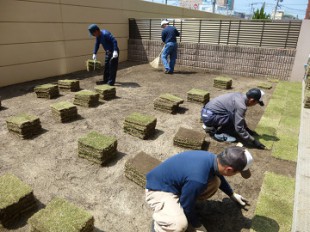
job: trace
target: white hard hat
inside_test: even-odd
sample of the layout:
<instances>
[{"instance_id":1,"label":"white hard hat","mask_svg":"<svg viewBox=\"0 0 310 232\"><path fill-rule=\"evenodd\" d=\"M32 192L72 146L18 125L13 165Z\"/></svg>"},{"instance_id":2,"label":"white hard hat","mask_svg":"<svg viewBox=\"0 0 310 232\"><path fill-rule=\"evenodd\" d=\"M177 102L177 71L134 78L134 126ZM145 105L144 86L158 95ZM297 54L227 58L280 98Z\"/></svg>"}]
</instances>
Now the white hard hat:
<instances>
[{"instance_id":1,"label":"white hard hat","mask_svg":"<svg viewBox=\"0 0 310 232\"><path fill-rule=\"evenodd\" d=\"M169 24L169 21L167 20L162 20L161 22L161 26L166 25L164 24Z\"/></svg>"}]
</instances>

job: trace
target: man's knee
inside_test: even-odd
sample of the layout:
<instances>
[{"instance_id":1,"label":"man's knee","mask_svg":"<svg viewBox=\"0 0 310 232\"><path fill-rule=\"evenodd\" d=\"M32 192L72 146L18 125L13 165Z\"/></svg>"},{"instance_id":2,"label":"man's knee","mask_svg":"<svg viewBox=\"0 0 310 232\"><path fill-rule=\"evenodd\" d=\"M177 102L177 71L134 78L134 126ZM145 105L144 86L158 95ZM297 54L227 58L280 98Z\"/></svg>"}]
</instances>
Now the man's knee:
<instances>
[{"instance_id":1,"label":"man's knee","mask_svg":"<svg viewBox=\"0 0 310 232\"><path fill-rule=\"evenodd\" d=\"M176 216L172 218L165 218L165 220L160 219L155 216L153 217L155 221L154 226L155 231L168 231L181 232L185 232L188 226L188 222L186 216L184 215L179 215L181 216ZM156 220L157 219L159 220Z\"/></svg>"},{"instance_id":2,"label":"man's knee","mask_svg":"<svg viewBox=\"0 0 310 232\"><path fill-rule=\"evenodd\" d=\"M184 214L184 217L180 218L176 223L176 231L181 232L187 231L186 230L188 226L188 222Z\"/></svg>"}]
</instances>

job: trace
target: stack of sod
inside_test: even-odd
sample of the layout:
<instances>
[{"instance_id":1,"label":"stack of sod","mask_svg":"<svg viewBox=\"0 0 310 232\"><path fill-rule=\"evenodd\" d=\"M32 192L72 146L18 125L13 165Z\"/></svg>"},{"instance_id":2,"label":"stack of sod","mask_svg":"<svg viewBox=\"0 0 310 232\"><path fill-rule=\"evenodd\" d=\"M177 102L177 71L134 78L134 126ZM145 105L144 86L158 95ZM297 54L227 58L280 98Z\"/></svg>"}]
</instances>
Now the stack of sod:
<instances>
[{"instance_id":1,"label":"stack of sod","mask_svg":"<svg viewBox=\"0 0 310 232\"><path fill-rule=\"evenodd\" d=\"M102 99L107 100L112 99L116 97L116 88L112 86L108 85L99 85L95 86L95 88L96 92L100 94L99 97Z\"/></svg>"},{"instance_id":2,"label":"stack of sod","mask_svg":"<svg viewBox=\"0 0 310 232\"><path fill-rule=\"evenodd\" d=\"M197 150L200 150L204 148L205 142L206 134L198 131L193 131L195 130L180 127L178 131L173 140L173 144L180 147Z\"/></svg>"},{"instance_id":3,"label":"stack of sod","mask_svg":"<svg viewBox=\"0 0 310 232\"><path fill-rule=\"evenodd\" d=\"M19 114L21 115L13 116L11 117L6 120L8 130L24 139L33 137L33 136L38 134L40 133L42 129L41 124L39 117L33 115L25 114Z\"/></svg>"},{"instance_id":4,"label":"stack of sod","mask_svg":"<svg viewBox=\"0 0 310 232\"><path fill-rule=\"evenodd\" d=\"M63 101L64 102L59 102L51 105L52 115L55 119L56 121L63 122L67 122L72 121L76 119L78 115L77 112L77 107L74 105L72 103Z\"/></svg>"},{"instance_id":5,"label":"stack of sod","mask_svg":"<svg viewBox=\"0 0 310 232\"><path fill-rule=\"evenodd\" d=\"M88 212L63 199L59 198L54 198L46 207L33 215L28 221L30 225L30 232L58 232L62 231L69 232L92 232L94 229L94 219L92 215Z\"/></svg>"},{"instance_id":6,"label":"stack of sod","mask_svg":"<svg viewBox=\"0 0 310 232\"><path fill-rule=\"evenodd\" d=\"M101 62L96 60L88 59L86 62L87 71L93 71L97 69L97 70L101 68Z\"/></svg>"},{"instance_id":7,"label":"stack of sod","mask_svg":"<svg viewBox=\"0 0 310 232\"><path fill-rule=\"evenodd\" d=\"M177 112L179 108L179 105L183 103L184 101L184 100L178 97L168 93L164 94L162 94L157 98L154 101L154 109L157 110L173 114Z\"/></svg>"},{"instance_id":8,"label":"stack of sod","mask_svg":"<svg viewBox=\"0 0 310 232\"><path fill-rule=\"evenodd\" d=\"M125 176L140 186L144 188L145 188L146 182L146 174L161 163L158 159L154 158L147 154L143 152L139 152L136 156L128 160L125 164Z\"/></svg>"},{"instance_id":9,"label":"stack of sod","mask_svg":"<svg viewBox=\"0 0 310 232\"><path fill-rule=\"evenodd\" d=\"M272 88L272 84L266 82L262 82L257 85L258 88L267 89L271 89Z\"/></svg>"},{"instance_id":10,"label":"stack of sod","mask_svg":"<svg viewBox=\"0 0 310 232\"><path fill-rule=\"evenodd\" d=\"M70 80L64 79L66 80L58 80L58 87L60 91L68 91L75 92L80 90L80 88L79 81L77 80Z\"/></svg>"},{"instance_id":11,"label":"stack of sod","mask_svg":"<svg viewBox=\"0 0 310 232\"><path fill-rule=\"evenodd\" d=\"M305 91L304 102L304 108L310 108L310 91L308 90L309 91Z\"/></svg>"},{"instance_id":12,"label":"stack of sod","mask_svg":"<svg viewBox=\"0 0 310 232\"><path fill-rule=\"evenodd\" d=\"M136 137L143 139L146 139L154 134L155 134L155 129L157 121L155 117L134 112L125 118L124 125L124 132Z\"/></svg>"},{"instance_id":13,"label":"stack of sod","mask_svg":"<svg viewBox=\"0 0 310 232\"><path fill-rule=\"evenodd\" d=\"M219 76L219 77L214 78L214 84L213 86L217 88L226 89L231 89L232 85L232 80L231 78Z\"/></svg>"},{"instance_id":14,"label":"stack of sod","mask_svg":"<svg viewBox=\"0 0 310 232\"><path fill-rule=\"evenodd\" d=\"M43 84L45 85L40 85L35 87L34 90L38 98L50 98L48 99L54 98L59 96L59 90L57 85L53 84Z\"/></svg>"},{"instance_id":15,"label":"stack of sod","mask_svg":"<svg viewBox=\"0 0 310 232\"><path fill-rule=\"evenodd\" d=\"M99 103L99 94L95 92L88 90L81 90L75 94L74 102L72 102L76 105L78 105L88 107L93 107L98 105Z\"/></svg>"},{"instance_id":16,"label":"stack of sod","mask_svg":"<svg viewBox=\"0 0 310 232\"><path fill-rule=\"evenodd\" d=\"M305 81L305 88L306 90L310 90L310 77L308 77Z\"/></svg>"},{"instance_id":17,"label":"stack of sod","mask_svg":"<svg viewBox=\"0 0 310 232\"><path fill-rule=\"evenodd\" d=\"M15 219L20 215L35 208L36 208L36 202L34 197L32 188L28 185L15 176L11 174L6 174L0 177L0 223L5 227L13 224Z\"/></svg>"},{"instance_id":18,"label":"stack of sod","mask_svg":"<svg viewBox=\"0 0 310 232\"><path fill-rule=\"evenodd\" d=\"M95 131L93 131L86 135L87 136L81 137L78 141L78 156L82 158L84 158L95 163L103 164L107 162L112 157L116 156L117 150L117 142L116 138L109 136L104 135L99 133Z\"/></svg>"},{"instance_id":19,"label":"stack of sod","mask_svg":"<svg viewBox=\"0 0 310 232\"><path fill-rule=\"evenodd\" d=\"M210 94L209 92L205 90L197 89L194 88L187 92L187 101L192 102L206 104L210 99Z\"/></svg>"}]
</instances>

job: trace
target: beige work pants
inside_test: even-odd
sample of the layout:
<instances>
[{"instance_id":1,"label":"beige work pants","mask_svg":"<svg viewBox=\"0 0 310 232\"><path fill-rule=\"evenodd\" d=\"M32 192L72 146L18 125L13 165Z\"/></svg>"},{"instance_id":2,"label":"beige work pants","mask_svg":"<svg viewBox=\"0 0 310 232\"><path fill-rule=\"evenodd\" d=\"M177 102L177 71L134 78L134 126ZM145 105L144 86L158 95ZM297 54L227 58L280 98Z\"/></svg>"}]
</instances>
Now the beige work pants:
<instances>
[{"instance_id":1,"label":"beige work pants","mask_svg":"<svg viewBox=\"0 0 310 232\"><path fill-rule=\"evenodd\" d=\"M187 219L185 215L182 207L179 201L179 196L173 194L168 192L156 191L146 190L146 201L153 211L154 228L156 232L183 232L187 230L188 224ZM220 185L220 180L216 175L208 184L207 189L201 194L197 200L206 200L215 194L218 189Z\"/></svg>"}]
</instances>

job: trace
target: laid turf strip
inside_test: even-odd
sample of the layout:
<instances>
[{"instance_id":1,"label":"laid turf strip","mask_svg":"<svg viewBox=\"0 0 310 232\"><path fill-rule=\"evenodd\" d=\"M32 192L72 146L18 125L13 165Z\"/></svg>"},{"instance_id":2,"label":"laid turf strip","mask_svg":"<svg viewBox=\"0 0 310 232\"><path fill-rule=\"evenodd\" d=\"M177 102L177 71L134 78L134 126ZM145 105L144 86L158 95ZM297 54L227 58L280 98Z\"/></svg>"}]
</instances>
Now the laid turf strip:
<instances>
[{"instance_id":1,"label":"laid turf strip","mask_svg":"<svg viewBox=\"0 0 310 232\"><path fill-rule=\"evenodd\" d=\"M297 161L297 150L300 121L300 115L302 91L302 86L300 82L288 82L280 81L277 85L261 119L256 127L256 131L260 136L257 137L267 148L272 150L272 156L281 159L293 161Z\"/></svg>"},{"instance_id":2,"label":"laid turf strip","mask_svg":"<svg viewBox=\"0 0 310 232\"><path fill-rule=\"evenodd\" d=\"M266 172L264 178L263 184L259 196L254 216L252 222L251 231L263 232L286 232L291 231L291 227L293 214L294 192L295 187L295 183L294 179L280 175L270 172Z\"/></svg>"}]
</instances>

